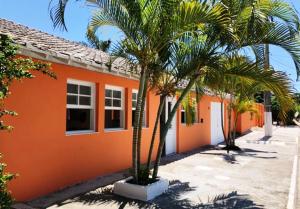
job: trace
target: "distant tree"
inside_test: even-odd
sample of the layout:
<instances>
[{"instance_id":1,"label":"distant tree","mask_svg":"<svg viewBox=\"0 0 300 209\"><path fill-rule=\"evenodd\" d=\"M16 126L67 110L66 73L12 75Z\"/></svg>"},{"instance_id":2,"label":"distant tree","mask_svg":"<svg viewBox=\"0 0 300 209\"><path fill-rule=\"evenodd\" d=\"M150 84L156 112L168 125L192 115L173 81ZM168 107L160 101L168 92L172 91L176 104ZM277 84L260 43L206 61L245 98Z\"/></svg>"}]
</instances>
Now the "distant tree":
<instances>
[{"instance_id":1,"label":"distant tree","mask_svg":"<svg viewBox=\"0 0 300 209\"><path fill-rule=\"evenodd\" d=\"M91 28L92 27L88 27L87 29L86 36L87 42L79 42L82 44L88 47L89 47L100 50L104 52L109 53L110 47L111 49L111 43L112 43L110 39L109 39L105 41L99 39L99 38Z\"/></svg>"},{"instance_id":2,"label":"distant tree","mask_svg":"<svg viewBox=\"0 0 300 209\"><path fill-rule=\"evenodd\" d=\"M2 119L5 116L15 116L18 114L14 111L5 109L4 101L10 94L9 88L14 81L20 81L26 78L33 78L34 76L30 71L38 71L51 77L56 78L55 74L50 71L50 65L46 63L36 62L29 58L25 58L17 57L17 52L18 48L13 42L11 38L6 35L0 34L0 130L6 130L11 131L13 127L4 123ZM6 164L0 162L0 209L10 209L13 199L10 192L7 188L8 182L15 178L16 175L5 172ZM1 153L0 156L1 159Z\"/></svg>"}]
</instances>

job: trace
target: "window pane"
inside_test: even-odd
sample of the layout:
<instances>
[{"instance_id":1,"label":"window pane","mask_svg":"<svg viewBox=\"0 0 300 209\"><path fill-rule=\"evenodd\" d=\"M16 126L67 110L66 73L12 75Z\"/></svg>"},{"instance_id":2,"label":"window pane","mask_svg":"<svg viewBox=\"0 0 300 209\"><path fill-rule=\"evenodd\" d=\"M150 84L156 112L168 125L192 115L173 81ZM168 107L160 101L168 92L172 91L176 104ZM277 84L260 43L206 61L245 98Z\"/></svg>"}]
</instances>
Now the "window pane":
<instances>
[{"instance_id":1,"label":"window pane","mask_svg":"<svg viewBox=\"0 0 300 209\"><path fill-rule=\"evenodd\" d=\"M136 108L137 102L136 101L132 101L132 108Z\"/></svg>"},{"instance_id":2,"label":"window pane","mask_svg":"<svg viewBox=\"0 0 300 209\"><path fill-rule=\"evenodd\" d=\"M113 102L113 107L121 107L121 100L118 100L114 99Z\"/></svg>"},{"instance_id":3,"label":"window pane","mask_svg":"<svg viewBox=\"0 0 300 209\"><path fill-rule=\"evenodd\" d=\"M70 104L74 105L78 104L77 98L79 97L75 95L67 95L67 104Z\"/></svg>"},{"instance_id":4,"label":"window pane","mask_svg":"<svg viewBox=\"0 0 300 209\"><path fill-rule=\"evenodd\" d=\"M89 86L80 86L80 94L87 95L91 95L91 87Z\"/></svg>"},{"instance_id":5,"label":"window pane","mask_svg":"<svg viewBox=\"0 0 300 209\"><path fill-rule=\"evenodd\" d=\"M112 97L112 90L109 89L105 89L105 97Z\"/></svg>"},{"instance_id":6,"label":"window pane","mask_svg":"<svg viewBox=\"0 0 300 209\"><path fill-rule=\"evenodd\" d=\"M67 93L71 93L78 94L78 85L74 84L67 84Z\"/></svg>"},{"instance_id":7,"label":"window pane","mask_svg":"<svg viewBox=\"0 0 300 209\"><path fill-rule=\"evenodd\" d=\"M80 99L80 105L86 105L90 106L91 104L91 97L88 97L80 96L79 101Z\"/></svg>"},{"instance_id":8,"label":"window pane","mask_svg":"<svg viewBox=\"0 0 300 209\"><path fill-rule=\"evenodd\" d=\"M132 126L134 126L134 124L135 114L136 110L132 110Z\"/></svg>"},{"instance_id":9,"label":"window pane","mask_svg":"<svg viewBox=\"0 0 300 209\"><path fill-rule=\"evenodd\" d=\"M113 92L113 96L114 98L118 98L121 99L121 91L118 91L114 90Z\"/></svg>"},{"instance_id":10,"label":"window pane","mask_svg":"<svg viewBox=\"0 0 300 209\"><path fill-rule=\"evenodd\" d=\"M137 93L134 93L133 91L132 96L132 100L137 100Z\"/></svg>"},{"instance_id":11,"label":"window pane","mask_svg":"<svg viewBox=\"0 0 300 209\"><path fill-rule=\"evenodd\" d=\"M93 110L87 109L67 109L67 116L66 127L67 131L72 131L87 130L91 130L91 111Z\"/></svg>"},{"instance_id":12,"label":"window pane","mask_svg":"<svg viewBox=\"0 0 300 209\"><path fill-rule=\"evenodd\" d=\"M181 111L181 123L185 124L186 122L186 115L184 111Z\"/></svg>"},{"instance_id":13,"label":"window pane","mask_svg":"<svg viewBox=\"0 0 300 209\"><path fill-rule=\"evenodd\" d=\"M112 106L112 99L105 99L105 106L110 107Z\"/></svg>"},{"instance_id":14,"label":"window pane","mask_svg":"<svg viewBox=\"0 0 300 209\"><path fill-rule=\"evenodd\" d=\"M105 110L105 128L122 128L122 111L118 110Z\"/></svg>"}]
</instances>

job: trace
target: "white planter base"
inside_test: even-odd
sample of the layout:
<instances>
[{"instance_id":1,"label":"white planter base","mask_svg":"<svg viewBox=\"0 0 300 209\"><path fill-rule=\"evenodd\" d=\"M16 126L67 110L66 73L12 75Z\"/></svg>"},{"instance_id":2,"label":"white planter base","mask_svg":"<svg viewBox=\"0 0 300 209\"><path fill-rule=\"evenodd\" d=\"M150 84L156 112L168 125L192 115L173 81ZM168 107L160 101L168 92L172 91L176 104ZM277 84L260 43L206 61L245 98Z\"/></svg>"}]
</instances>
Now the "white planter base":
<instances>
[{"instance_id":1,"label":"white planter base","mask_svg":"<svg viewBox=\"0 0 300 209\"><path fill-rule=\"evenodd\" d=\"M114 193L118 195L133 199L135 199L143 201L147 201L151 200L160 195L168 190L169 182L168 180L164 179L160 179L157 181L151 184L145 186L127 183L127 181L132 179L132 177L127 178L127 179L119 181L114 184Z\"/></svg>"}]
</instances>

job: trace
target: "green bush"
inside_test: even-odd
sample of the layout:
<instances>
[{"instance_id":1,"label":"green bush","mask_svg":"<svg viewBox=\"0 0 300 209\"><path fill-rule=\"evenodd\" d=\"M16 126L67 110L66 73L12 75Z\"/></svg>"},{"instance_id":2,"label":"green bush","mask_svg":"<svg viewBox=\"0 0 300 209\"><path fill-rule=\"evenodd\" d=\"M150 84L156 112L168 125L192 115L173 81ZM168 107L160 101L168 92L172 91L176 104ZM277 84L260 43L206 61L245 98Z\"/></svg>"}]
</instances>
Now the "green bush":
<instances>
[{"instance_id":1,"label":"green bush","mask_svg":"<svg viewBox=\"0 0 300 209\"><path fill-rule=\"evenodd\" d=\"M0 163L0 208L3 209L11 209L11 206L14 200L13 199L11 193L7 188L7 185L9 182L10 181L16 177L16 175L9 173L5 172L6 164L2 163Z\"/></svg>"}]
</instances>

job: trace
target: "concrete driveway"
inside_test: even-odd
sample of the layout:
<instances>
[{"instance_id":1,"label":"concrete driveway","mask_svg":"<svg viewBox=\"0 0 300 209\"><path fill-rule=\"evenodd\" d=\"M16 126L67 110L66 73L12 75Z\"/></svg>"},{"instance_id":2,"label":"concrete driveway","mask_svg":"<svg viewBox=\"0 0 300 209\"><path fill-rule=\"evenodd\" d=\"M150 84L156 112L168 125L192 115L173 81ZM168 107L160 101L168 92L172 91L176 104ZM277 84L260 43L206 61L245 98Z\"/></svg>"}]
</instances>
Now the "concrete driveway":
<instances>
[{"instance_id":1,"label":"concrete driveway","mask_svg":"<svg viewBox=\"0 0 300 209\"><path fill-rule=\"evenodd\" d=\"M49 207L51 209L69 209L136 208L169 208L173 209L178 208L217 208L221 209L238 208L252 208L283 209L287 207L294 159L297 152L297 140L299 129L295 127L283 128L274 128L274 136L268 139L263 139L263 129L258 129L238 139L237 143L244 151L239 153L233 152L228 155L217 147L197 150L189 153L171 156L167 157L164 161L164 165L160 167L160 176L167 178L171 181L169 191L165 194L157 198L150 203L145 203L116 196L112 192L112 186L110 185L64 201Z\"/></svg>"}]
</instances>

